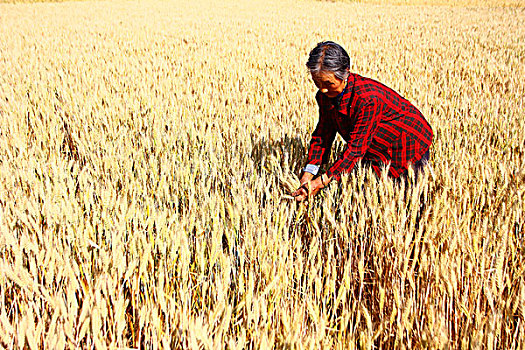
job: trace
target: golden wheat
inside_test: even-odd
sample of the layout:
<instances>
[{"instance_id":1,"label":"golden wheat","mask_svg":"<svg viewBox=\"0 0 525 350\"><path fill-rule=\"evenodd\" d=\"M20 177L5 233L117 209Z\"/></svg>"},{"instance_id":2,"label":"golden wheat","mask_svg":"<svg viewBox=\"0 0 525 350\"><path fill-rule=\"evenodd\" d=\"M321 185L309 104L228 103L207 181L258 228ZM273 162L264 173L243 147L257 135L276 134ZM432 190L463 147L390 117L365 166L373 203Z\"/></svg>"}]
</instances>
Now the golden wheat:
<instances>
[{"instance_id":1,"label":"golden wheat","mask_svg":"<svg viewBox=\"0 0 525 350\"><path fill-rule=\"evenodd\" d=\"M226 0L183 2L124 1L21 4L0 4L0 346L6 348L304 348L522 348L525 341L524 235L525 160L525 32L523 7L484 7L483 1L455 7L275 0L248 2ZM360 169L301 206L291 199L317 117L315 90L304 66L309 50L326 38L342 44L351 54L353 71L387 83L417 105L436 131L431 160L435 171L407 190ZM337 139L334 157L344 144Z\"/></svg>"}]
</instances>

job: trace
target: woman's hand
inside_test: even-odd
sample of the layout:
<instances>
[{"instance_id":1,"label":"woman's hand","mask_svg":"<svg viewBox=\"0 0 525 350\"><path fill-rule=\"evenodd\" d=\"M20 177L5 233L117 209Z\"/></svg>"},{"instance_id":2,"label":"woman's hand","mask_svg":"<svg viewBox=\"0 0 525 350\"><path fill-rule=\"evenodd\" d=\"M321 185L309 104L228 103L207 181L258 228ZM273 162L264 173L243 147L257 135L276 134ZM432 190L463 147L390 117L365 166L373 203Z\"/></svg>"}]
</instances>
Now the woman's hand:
<instances>
[{"instance_id":1,"label":"woman's hand","mask_svg":"<svg viewBox=\"0 0 525 350\"><path fill-rule=\"evenodd\" d=\"M310 173L306 172L304 172L300 180L300 186L296 191L292 193L292 196L299 202L304 200L308 195L308 184L312 179L314 175Z\"/></svg>"},{"instance_id":2,"label":"woman's hand","mask_svg":"<svg viewBox=\"0 0 525 350\"><path fill-rule=\"evenodd\" d=\"M307 198L308 194L307 185L309 184L305 184L297 189L296 191L292 193L292 195L295 199L296 201L300 202Z\"/></svg>"},{"instance_id":3,"label":"woman's hand","mask_svg":"<svg viewBox=\"0 0 525 350\"><path fill-rule=\"evenodd\" d=\"M305 173L301 179L301 185L296 191L292 193L292 196L295 197L296 201L300 202L304 200L310 196L315 196L320 190L328 185L329 181L328 177L324 174L316 179L312 180L313 174Z\"/></svg>"}]
</instances>

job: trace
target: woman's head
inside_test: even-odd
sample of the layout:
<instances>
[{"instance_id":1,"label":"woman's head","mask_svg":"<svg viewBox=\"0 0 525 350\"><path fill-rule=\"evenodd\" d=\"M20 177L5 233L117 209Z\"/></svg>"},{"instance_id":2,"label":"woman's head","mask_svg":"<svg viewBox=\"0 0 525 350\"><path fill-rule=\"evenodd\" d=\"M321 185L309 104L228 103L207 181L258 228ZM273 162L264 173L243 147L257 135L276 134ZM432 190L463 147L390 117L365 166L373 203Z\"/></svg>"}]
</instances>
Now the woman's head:
<instances>
[{"instance_id":1,"label":"woman's head","mask_svg":"<svg viewBox=\"0 0 525 350\"><path fill-rule=\"evenodd\" d=\"M329 97L335 97L344 89L349 73L350 63L350 59L347 52L339 45L331 41L325 41L317 44L317 46L311 51L306 65L310 72L315 83L319 89Z\"/></svg>"}]
</instances>

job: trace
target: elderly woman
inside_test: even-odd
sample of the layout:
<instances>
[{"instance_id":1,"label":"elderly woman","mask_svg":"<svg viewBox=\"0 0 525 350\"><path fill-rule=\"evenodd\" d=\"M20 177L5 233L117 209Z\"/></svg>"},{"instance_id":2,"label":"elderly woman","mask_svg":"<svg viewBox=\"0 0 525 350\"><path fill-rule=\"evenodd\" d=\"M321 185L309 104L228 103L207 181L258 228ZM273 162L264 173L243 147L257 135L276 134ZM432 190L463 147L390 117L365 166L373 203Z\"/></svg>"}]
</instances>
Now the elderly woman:
<instances>
[{"instance_id":1,"label":"elderly woman","mask_svg":"<svg viewBox=\"0 0 525 350\"><path fill-rule=\"evenodd\" d=\"M310 53L307 65L315 84L319 90L315 96L319 107L319 121L311 139L307 163L300 180L301 186L293 194L297 201L302 201L310 195L315 195L332 181L338 181L342 174L352 171L358 161L369 164L379 176L382 167L389 164L388 175L393 178L406 177L408 169L411 165L417 174L427 164L433 133L429 124L418 109L392 89L376 81L350 72L350 60L346 51L339 45L329 40L318 44ZM343 152L324 174L316 177L322 164L327 162L337 131L347 143Z\"/></svg>"}]
</instances>

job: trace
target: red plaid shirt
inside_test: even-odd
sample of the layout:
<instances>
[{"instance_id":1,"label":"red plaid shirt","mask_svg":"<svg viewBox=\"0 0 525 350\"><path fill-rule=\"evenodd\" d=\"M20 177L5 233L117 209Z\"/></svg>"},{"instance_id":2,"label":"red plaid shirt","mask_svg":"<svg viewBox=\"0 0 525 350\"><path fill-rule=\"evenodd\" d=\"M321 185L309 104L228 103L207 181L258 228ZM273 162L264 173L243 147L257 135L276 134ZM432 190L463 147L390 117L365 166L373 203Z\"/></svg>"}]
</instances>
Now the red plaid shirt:
<instances>
[{"instance_id":1,"label":"red plaid shirt","mask_svg":"<svg viewBox=\"0 0 525 350\"><path fill-rule=\"evenodd\" d=\"M395 91L376 81L356 74L350 74L347 83L337 106L334 99L329 98L319 91L316 95L316 99L319 106L319 122L313 134L308 154L308 163L317 166L327 162L337 131L347 143L343 152L335 163L327 170L327 175L339 180L342 173L351 171L359 160L369 163L379 176L382 166L389 164L389 176L396 178L406 172L409 165L421 159L431 145L433 133L429 124L417 108Z\"/></svg>"}]
</instances>

